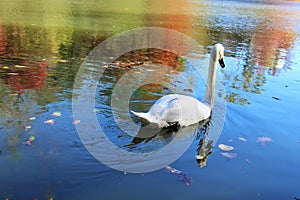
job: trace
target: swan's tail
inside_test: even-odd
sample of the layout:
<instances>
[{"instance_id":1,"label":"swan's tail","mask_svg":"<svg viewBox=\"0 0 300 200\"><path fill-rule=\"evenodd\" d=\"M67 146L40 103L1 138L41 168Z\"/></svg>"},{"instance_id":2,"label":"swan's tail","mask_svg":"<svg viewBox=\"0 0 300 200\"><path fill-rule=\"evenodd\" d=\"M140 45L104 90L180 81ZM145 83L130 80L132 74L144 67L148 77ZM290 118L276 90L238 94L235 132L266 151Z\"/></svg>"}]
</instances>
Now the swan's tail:
<instances>
[{"instance_id":1,"label":"swan's tail","mask_svg":"<svg viewBox=\"0 0 300 200\"><path fill-rule=\"evenodd\" d=\"M148 113L136 112L131 110L130 112L134 115L138 117L139 117L139 118L144 126L150 124L152 122L151 117Z\"/></svg>"}]
</instances>

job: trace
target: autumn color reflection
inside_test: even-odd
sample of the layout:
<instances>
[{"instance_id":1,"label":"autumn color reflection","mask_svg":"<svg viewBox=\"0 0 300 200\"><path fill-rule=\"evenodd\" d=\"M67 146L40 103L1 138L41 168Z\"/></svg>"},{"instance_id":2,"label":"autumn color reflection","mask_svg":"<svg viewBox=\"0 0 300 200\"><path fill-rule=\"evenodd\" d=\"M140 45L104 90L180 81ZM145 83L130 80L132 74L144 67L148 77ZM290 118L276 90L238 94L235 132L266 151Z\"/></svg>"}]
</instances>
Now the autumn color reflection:
<instances>
[{"instance_id":1,"label":"autumn color reflection","mask_svg":"<svg viewBox=\"0 0 300 200\"><path fill-rule=\"evenodd\" d=\"M26 65L26 66L17 65L9 67L10 71L10 72L7 73L7 81L10 86L12 90L15 90L22 94L25 89L37 89L39 90L43 88L45 84L46 79L46 75L47 65L45 64L38 64L36 65L30 66Z\"/></svg>"},{"instance_id":2,"label":"autumn color reflection","mask_svg":"<svg viewBox=\"0 0 300 200\"><path fill-rule=\"evenodd\" d=\"M290 56L289 58L290 50L294 44L295 39L297 35L294 31L283 26L285 24L289 22L284 21L284 18L278 18L270 25L270 21L264 21L260 23L255 32L253 36L252 43L252 48L251 52L253 53L253 58L258 66L257 73L263 73L267 68L270 75L277 75L282 68L284 69L289 68L290 62Z\"/></svg>"}]
</instances>

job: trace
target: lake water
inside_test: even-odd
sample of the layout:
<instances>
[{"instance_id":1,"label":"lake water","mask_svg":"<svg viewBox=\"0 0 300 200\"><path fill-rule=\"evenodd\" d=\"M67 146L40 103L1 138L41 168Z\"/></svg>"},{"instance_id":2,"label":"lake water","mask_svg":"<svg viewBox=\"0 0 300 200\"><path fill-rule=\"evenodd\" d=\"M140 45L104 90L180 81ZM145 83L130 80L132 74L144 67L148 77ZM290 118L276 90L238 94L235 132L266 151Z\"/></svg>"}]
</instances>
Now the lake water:
<instances>
[{"instance_id":1,"label":"lake water","mask_svg":"<svg viewBox=\"0 0 300 200\"><path fill-rule=\"evenodd\" d=\"M133 1L69 1L35 1L1 0L0 5L0 166L0 199L115 199L295 199L300 198L300 133L299 113L300 87L300 3L293 1L195 1L173 0L153 1L141 0ZM129 152L155 152L169 144L179 135L192 143L185 152L174 162L170 163L171 168L163 168L147 173L128 173L110 168L95 159L81 142L75 126L84 126L84 121L73 121L86 116L73 116L72 105L73 87L77 72L91 50L106 39L124 31L141 27L157 27L175 30L195 40L202 46L202 50L184 57L159 49L143 49L127 53L112 62L101 65L105 71L97 84L94 112L107 137L120 148ZM145 141L127 135L117 125L119 119L114 118L111 106L112 94L117 83L126 73L142 64L171 66L168 84L150 84L137 88L130 99L129 109L147 111L158 98L180 88L183 92L200 98L204 95L205 79L193 75L193 65L184 58L190 57L198 65L208 65L209 53L214 43L222 43L225 48L225 68L219 70L225 90L226 115L222 134L210 144L207 138L213 125L209 121L200 127L196 126L163 132ZM112 164L121 159L104 147L101 151ZM182 147L180 138L173 150L164 154L167 158ZM177 80L179 76L194 80L193 86ZM235 148L229 152L218 147L221 143ZM154 81L164 75L152 73L150 77ZM91 81L83 81L81 87L88 88ZM120 45L128 46L131 41L119 41ZM86 126L84 130L92 132L92 127ZM197 154L206 155L201 159L196 159ZM132 158L132 164L138 163L138 158ZM116 111L121 117L129 114ZM146 68L135 73L145 74ZM91 68L88 74L98 74ZM30 145L23 144L31 137ZM181 49L181 45L173 48ZM138 120L133 118L138 125Z\"/></svg>"}]
</instances>

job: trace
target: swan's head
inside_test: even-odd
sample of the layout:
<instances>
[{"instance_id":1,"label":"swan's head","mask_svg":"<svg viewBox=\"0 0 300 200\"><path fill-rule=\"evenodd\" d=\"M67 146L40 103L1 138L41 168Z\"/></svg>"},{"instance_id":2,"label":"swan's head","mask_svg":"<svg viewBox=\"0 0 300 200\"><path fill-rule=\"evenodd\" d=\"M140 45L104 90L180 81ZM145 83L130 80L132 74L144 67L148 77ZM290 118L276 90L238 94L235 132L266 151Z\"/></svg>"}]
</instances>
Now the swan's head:
<instances>
[{"instance_id":1,"label":"swan's head","mask_svg":"<svg viewBox=\"0 0 300 200\"><path fill-rule=\"evenodd\" d=\"M224 59L224 49L223 45L218 43L219 44L215 44L214 50L213 50L215 54L216 58L216 60L218 60L221 67L224 68L225 66L224 61L223 57Z\"/></svg>"}]
</instances>

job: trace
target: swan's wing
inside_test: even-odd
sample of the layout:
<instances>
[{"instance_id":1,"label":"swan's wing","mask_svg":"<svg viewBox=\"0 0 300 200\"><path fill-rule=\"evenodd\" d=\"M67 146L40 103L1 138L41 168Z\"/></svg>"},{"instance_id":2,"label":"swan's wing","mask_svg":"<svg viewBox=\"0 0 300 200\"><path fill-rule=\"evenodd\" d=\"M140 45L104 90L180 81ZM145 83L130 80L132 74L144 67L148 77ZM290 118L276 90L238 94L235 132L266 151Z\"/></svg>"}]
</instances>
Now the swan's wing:
<instances>
[{"instance_id":1,"label":"swan's wing","mask_svg":"<svg viewBox=\"0 0 300 200\"><path fill-rule=\"evenodd\" d=\"M149 111L151 116L155 117L157 121L174 122L179 122L180 124L185 126L193 124L203 120L209 117L210 113L210 108L202 103L197 99L193 97L184 95L173 95L168 97L163 101L158 102L152 107L150 111Z\"/></svg>"},{"instance_id":2,"label":"swan's wing","mask_svg":"<svg viewBox=\"0 0 300 200\"><path fill-rule=\"evenodd\" d=\"M177 122L183 126L187 126L196 123L205 119L210 116L210 108L195 98L190 96L173 94L175 95L167 95L158 100L151 108L148 113L151 118L151 122L165 124Z\"/></svg>"},{"instance_id":3,"label":"swan's wing","mask_svg":"<svg viewBox=\"0 0 300 200\"><path fill-rule=\"evenodd\" d=\"M159 127L162 127L167 126L167 121L166 121L163 119L165 115L164 116L165 110L166 108L170 107L169 102L177 98L176 97L175 95L167 95L156 101L156 102L147 113L140 112L136 112L131 110L130 112L137 117L139 117L143 125L156 124L158 124Z\"/></svg>"},{"instance_id":4,"label":"swan's wing","mask_svg":"<svg viewBox=\"0 0 300 200\"><path fill-rule=\"evenodd\" d=\"M149 114L152 116L160 116L160 114L165 108L169 106L169 102L177 98L176 95L168 95L164 96L156 101L153 105L149 111Z\"/></svg>"},{"instance_id":5,"label":"swan's wing","mask_svg":"<svg viewBox=\"0 0 300 200\"><path fill-rule=\"evenodd\" d=\"M149 113L152 117L157 118L155 119L159 121L172 122L179 122L181 118L182 114L183 107L182 106L182 102L180 96L182 95L167 95L163 97L156 102L149 111Z\"/></svg>"},{"instance_id":6,"label":"swan's wing","mask_svg":"<svg viewBox=\"0 0 300 200\"><path fill-rule=\"evenodd\" d=\"M174 123L172 122L177 122L181 121L182 115L182 103L179 98L174 98L169 101L167 107L161 110L160 115L163 120L167 122Z\"/></svg>"}]
</instances>

